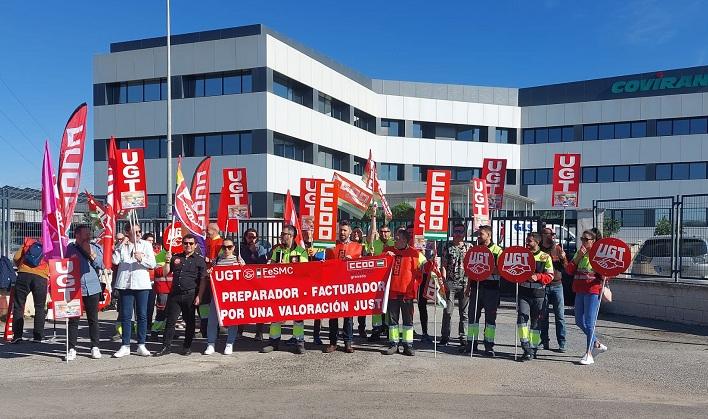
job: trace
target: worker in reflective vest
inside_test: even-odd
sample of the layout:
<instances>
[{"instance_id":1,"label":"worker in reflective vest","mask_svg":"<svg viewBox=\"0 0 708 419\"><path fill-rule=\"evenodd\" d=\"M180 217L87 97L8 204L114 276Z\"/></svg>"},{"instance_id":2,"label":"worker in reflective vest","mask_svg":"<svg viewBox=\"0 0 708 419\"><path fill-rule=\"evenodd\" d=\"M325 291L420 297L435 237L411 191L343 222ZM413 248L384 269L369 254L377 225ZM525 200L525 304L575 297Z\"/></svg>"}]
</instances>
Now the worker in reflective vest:
<instances>
[{"instance_id":1,"label":"worker in reflective vest","mask_svg":"<svg viewBox=\"0 0 708 419\"><path fill-rule=\"evenodd\" d=\"M418 284L422 276L422 268L426 261L425 256L415 248L408 246L412 235L404 228L400 228L396 231L394 247L386 247L385 251L394 258L391 275L389 295L387 305L387 316L389 320L389 347L381 353L385 355L391 355L398 352L399 341L402 340L403 346L403 354L407 356L414 356L413 343L413 325L414 303L418 288ZM403 325L399 329L399 320L402 316Z\"/></svg>"},{"instance_id":2,"label":"worker in reflective vest","mask_svg":"<svg viewBox=\"0 0 708 419\"><path fill-rule=\"evenodd\" d=\"M517 325L524 354L520 361L528 361L535 358L538 346L541 342L540 327L540 321L545 293L545 286L553 280L554 272L551 256L540 250L541 237L539 233L534 233L527 234L526 247L534 254L535 264L535 271L532 275L530 280L519 284L519 303L517 315Z\"/></svg>"}]
</instances>

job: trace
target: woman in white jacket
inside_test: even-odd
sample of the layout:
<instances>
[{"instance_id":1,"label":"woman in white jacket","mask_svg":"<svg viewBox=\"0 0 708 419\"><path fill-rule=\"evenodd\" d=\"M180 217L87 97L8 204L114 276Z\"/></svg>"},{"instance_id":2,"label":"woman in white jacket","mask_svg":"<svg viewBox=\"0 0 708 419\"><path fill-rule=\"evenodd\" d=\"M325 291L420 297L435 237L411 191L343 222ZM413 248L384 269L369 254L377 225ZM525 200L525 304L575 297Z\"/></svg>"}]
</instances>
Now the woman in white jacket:
<instances>
[{"instance_id":1,"label":"woman in white jacket","mask_svg":"<svg viewBox=\"0 0 708 419\"><path fill-rule=\"evenodd\" d=\"M147 309L149 292L152 287L148 270L155 268L156 264L154 252L149 241L141 240L141 229L139 225L128 225L125 231L126 236L123 241L116 246L113 252L112 263L118 266L116 274L115 288L120 290L120 311L119 315L122 326L122 347L112 355L117 359L130 354L130 345L132 329L131 324L133 310L135 306L137 325L138 355L145 356L152 355L145 346L147 331Z\"/></svg>"}]
</instances>

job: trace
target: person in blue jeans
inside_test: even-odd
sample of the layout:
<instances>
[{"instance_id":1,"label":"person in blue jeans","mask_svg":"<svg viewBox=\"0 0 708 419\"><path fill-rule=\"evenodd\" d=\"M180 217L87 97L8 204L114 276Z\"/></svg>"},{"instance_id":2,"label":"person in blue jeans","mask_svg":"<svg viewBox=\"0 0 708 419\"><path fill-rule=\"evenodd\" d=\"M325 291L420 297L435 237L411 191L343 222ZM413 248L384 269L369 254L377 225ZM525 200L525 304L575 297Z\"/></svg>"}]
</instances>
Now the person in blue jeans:
<instances>
[{"instance_id":1,"label":"person in blue jeans","mask_svg":"<svg viewBox=\"0 0 708 419\"><path fill-rule=\"evenodd\" d=\"M113 264L118 266L116 276L115 288L119 290L120 306L120 318L122 326L122 347L113 354L114 358L120 358L130 354L131 334L132 330L131 323L134 306L136 311L138 347L137 354L141 356L150 356L151 354L145 346L147 331L147 309L149 292L153 288L150 279L149 270L155 268L156 264L154 252L151 244L147 241L141 239L141 229L139 225L132 225L128 224L123 241L117 244L113 252L112 259Z\"/></svg>"},{"instance_id":2,"label":"person in blue jeans","mask_svg":"<svg viewBox=\"0 0 708 419\"><path fill-rule=\"evenodd\" d=\"M564 295L562 279L562 273L565 269L568 261L562 246L555 242L555 234L553 229L547 227L542 230L542 237L541 250L551 256L554 270L554 277L552 281L546 288L546 293L542 309L542 316L540 320L541 334L541 342L544 350L550 350L550 345L549 330L550 314L549 310L551 305L553 308L553 313L555 321L556 335L558 346L558 352L564 353L566 350L566 327L564 313L565 309L564 304Z\"/></svg>"},{"instance_id":3,"label":"person in blue jeans","mask_svg":"<svg viewBox=\"0 0 708 419\"><path fill-rule=\"evenodd\" d=\"M217 311L213 295L211 295L210 278L209 275L206 280L201 281L199 289L199 301L203 302L206 296L210 299L210 304L207 327L207 347L202 355L212 355L215 351L215 345L218 333L219 324ZM232 239L224 239L220 254L214 262L214 266L224 266L245 265L243 259L239 259L234 253L235 245ZM223 355L231 355L233 351L233 346L237 338L238 326L231 326L227 328L227 339Z\"/></svg>"}]
</instances>

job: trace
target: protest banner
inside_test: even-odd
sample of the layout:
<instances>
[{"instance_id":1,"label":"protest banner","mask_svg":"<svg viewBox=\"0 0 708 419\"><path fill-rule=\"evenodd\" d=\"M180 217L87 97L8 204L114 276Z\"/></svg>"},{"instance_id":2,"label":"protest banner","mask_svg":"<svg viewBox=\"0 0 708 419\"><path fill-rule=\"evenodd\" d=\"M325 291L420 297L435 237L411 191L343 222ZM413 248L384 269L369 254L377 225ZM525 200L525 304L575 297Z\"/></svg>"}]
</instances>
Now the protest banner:
<instances>
[{"instance_id":1,"label":"protest banner","mask_svg":"<svg viewBox=\"0 0 708 419\"><path fill-rule=\"evenodd\" d=\"M388 256L377 256L350 260L335 259L316 263L300 263L271 265L215 266L211 273L211 285L220 324L225 327L239 324L280 322L290 320L302 320L360 316L382 313L386 286L392 266L392 258Z\"/></svg>"}]
</instances>

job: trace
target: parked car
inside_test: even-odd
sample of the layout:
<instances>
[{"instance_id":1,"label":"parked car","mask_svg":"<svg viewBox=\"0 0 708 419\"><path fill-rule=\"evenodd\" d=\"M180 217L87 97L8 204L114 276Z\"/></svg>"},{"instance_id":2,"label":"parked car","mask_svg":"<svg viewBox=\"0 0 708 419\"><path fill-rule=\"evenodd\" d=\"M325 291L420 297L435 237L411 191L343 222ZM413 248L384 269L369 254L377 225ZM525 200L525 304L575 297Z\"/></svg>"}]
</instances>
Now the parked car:
<instances>
[{"instance_id":1,"label":"parked car","mask_svg":"<svg viewBox=\"0 0 708 419\"><path fill-rule=\"evenodd\" d=\"M672 247L673 243L672 236L663 235L649 238L642 245L633 262L631 274L639 276L657 276L668 277L672 275ZM708 279L708 239L699 237L683 237L679 246L680 256L679 266L681 270L681 276L687 278Z\"/></svg>"}]
</instances>

